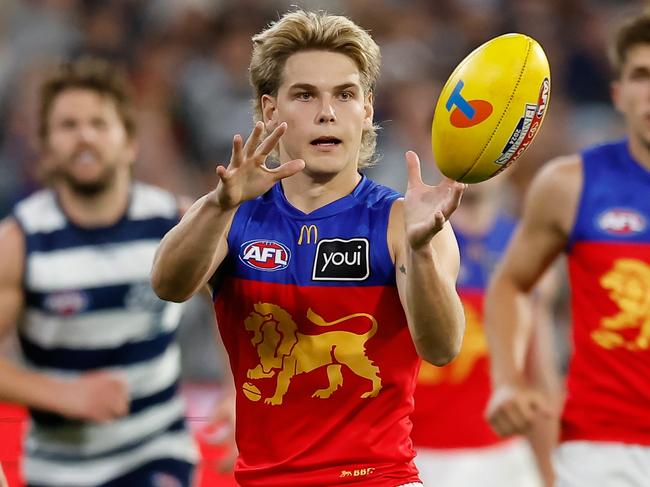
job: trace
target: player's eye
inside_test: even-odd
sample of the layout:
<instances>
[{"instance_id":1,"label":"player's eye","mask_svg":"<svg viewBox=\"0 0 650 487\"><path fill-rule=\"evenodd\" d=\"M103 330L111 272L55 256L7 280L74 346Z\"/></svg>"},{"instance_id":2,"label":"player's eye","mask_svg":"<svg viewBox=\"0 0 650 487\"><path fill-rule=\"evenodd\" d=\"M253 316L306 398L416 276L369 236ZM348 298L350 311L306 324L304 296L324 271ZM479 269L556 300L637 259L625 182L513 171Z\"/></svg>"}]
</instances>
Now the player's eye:
<instances>
[{"instance_id":1,"label":"player's eye","mask_svg":"<svg viewBox=\"0 0 650 487\"><path fill-rule=\"evenodd\" d=\"M74 129L77 125L76 121L75 121L71 119L64 119L57 125L61 128L65 130L70 130Z\"/></svg>"},{"instance_id":2,"label":"player's eye","mask_svg":"<svg viewBox=\"0 0 650 487\"><path fill-rule=\"evenodd\" d=\"M630 79L635 80L645 80L649 78L650 78L650 72L646 69L634 69L630 74Z\"/></svg>"},{"instance_id":3,"label":"player's eye","mask_svg":"<svg viewBox=\"0 0 650 487\"><path fill-rule=\"evenodd\" d=\"M107 123L104 119L98 118L92 120L92 127L98 130L102 130L106 129L107 125Z\"/></svg>"}]
</instances>

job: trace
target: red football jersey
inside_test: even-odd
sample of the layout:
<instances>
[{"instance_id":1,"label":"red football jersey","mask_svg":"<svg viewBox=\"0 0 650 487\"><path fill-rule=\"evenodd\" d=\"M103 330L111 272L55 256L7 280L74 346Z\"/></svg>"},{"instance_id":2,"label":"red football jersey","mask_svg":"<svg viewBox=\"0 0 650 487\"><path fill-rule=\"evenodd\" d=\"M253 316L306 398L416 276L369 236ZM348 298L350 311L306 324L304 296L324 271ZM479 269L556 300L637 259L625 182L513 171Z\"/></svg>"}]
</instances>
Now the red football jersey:
<instances>
[{"instance_id":1,"label":"red football jersey","mask_svg":"<svg viewBox=\"0 0 650 487\"><path fill-rule=\"evenodd\" d=\"M578 243L573 247L569 261L569 267L572 290L573 338L574 349L568 375L566 404L563 417L562 440L579 440L612 441L650 445L650 327L650 245L624 245L613 243Z\"/></svg>"},{"instance_id":2,"label":"red football jersey","mask_svg":"<svg viewBox=\"0 0 650 487\"><path fill-rule=\"evenodd\" d=\"M650 308L650 174L631 158L625 141L593 148L583 154L584 185L570 242L568 262L572 293L573 356L569 367L566 404L562 422L562 439L568 440L610 441L650 445Z\"/></svg>"},{"instance_id":3,"label":"red football jersey","mask_svg":"<svg viewBox=\"0 0 650 487\"><path fill-rule=\"evenodd\" d=\"M423 361L419 374L415 395L415 409L412 415L414 426L411 436L416 446L436 449L471 448L490 446L503 441L492 431L484 417L484 411L491 392L486 338L483 329L483 291L461 293L466 319L466 330L461 351L454 361L445 367L436 367Z\"/></svg>"},{"instance_id":4,"label":"red football jersey","mask_svg":"<svg viewBox=\"0 0 650 487\"><path fill-rule=\"evenodd\" d=\"M285 200L279 185L260 199L245 203L237 212L228 237L229 253L215 281L215 306L220 332L229 357L237 392L236 437L240 453L235 472L236 482L245 487L329 486L353 484L390 487L418 480L410 434L415 380L419 362L395 285L395 272L386 241L387 225L391 204L398 195L364 178L352 194L307 215L297 210Z\"/></svg>"},{"instance_id":5,"label":"red football jersey","mask_svg":"<svg viewBox=\"0 0 650 487\"><path fill-rule=\"evenodd\" d=\"M460 251L461 265L457 286L465 310L466 328L461 351L453 362L443 367L439 367L423 362L419 373L415 396L415 409L412 415L413 425L412 438L416 447L440 449L485 447L503 442L492 430L486 421L484 413L491 391L488 351L483 322L483 305L485 289L491 272L504 250L515 227L515 220L502 213L495 220L488 230L481 234L469 234L456 227L455 231Z\"/></svg>"}]
</instances>

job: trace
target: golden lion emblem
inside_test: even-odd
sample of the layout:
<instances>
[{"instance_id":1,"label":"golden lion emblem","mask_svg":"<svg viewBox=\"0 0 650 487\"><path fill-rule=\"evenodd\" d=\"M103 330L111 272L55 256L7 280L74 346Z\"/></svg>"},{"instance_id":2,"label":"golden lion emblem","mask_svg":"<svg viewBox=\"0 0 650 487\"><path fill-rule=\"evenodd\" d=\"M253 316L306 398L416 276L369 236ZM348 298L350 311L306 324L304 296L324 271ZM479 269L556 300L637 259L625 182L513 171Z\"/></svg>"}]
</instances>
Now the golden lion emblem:
<instances>
[{"instance_id":1,"label":"golden lion emblem","mask_svg":"<svg viewBox=\"0 0 650 487\"><path fill-rule=\"evenodd\" d=\"M616 315L602 319L600 328L592 332L591 336L594 341L606 349L621 347L631 350L647 350L650 346L650 266L641 261L633 259L619 259L615 263L613 268L601 277L600 283L604 288L609 290L609 296L620 310ZM638 329L638 334L631 339L625 337L623 330Z\"/></svg>"},{"instance_id":2,"label":"golden lion emblem","mask_svg":"<svg viewBox=\"0 0 650 487\"><path fill-rule=\"evenodd\" d=\"M378 367L366 356L365 343L375 335L378 327L376 319L371 315L363 313L352 314L328 323L310 308L307 312L307 318L313 323L322 327L328 327L358 317L367 318L371 323L371 329L362 335L346 331L330 331L319 334L311 335L300 333L295 322L287 311L276 305L269 303L256 303L254 309L245 320L245 329L253 333L251 341L256 350L261 362L255 367L247 371L248 379L259 379L273 377L277 373L277 382L274 396L265 399L265 403L273 405L281 404L290 384L291 378L296 375L309 372L321 367L325 367L329 381L328 387L315 391L311 397L328 398L344 383L341 368L342 364L358 376L369 380L372 385L371 390L362 394L362 398L376 397L382 387Z\"/></svg>"}]
</instances>

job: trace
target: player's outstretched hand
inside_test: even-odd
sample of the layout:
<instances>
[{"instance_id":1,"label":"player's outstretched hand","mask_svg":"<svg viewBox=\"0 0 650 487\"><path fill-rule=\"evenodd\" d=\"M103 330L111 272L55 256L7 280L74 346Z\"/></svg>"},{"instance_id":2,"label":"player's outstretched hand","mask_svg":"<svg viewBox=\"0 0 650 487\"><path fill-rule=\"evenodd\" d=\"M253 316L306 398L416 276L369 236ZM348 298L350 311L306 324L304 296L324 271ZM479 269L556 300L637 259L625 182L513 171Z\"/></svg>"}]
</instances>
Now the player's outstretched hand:
<instances>
[{"instance_id":1,"label":"player's outstretched hand","mask_svg":"<svg viewBox=\"0 0 650 487\"><path fill-rule=\"evenodd\" d=\"M127 384L122 377L115 373L106 371L97 371L84 374L75 379L63 383L60 392L58 413L66 417L101 423L111 421L127 414L129 410L129 396Z\"/></svg>"},{"instance_id":2,"label":"player's outstretched hand","mask_svg":"<svg viewBox=\"0 0 650 487\"><path fill-rule=\"evenodd\" d=\"M486 418L493 429L498 435L503 437L518 434L524 434L530 429L534 421L540 416L549 418L553 417L552 406L548 404L544 397L539 391L522 386L508 386L496 387L488 403L486 411Z\"/></svg>"},{"instance_id":3,"label":"player's outstretched hand","mask_svg":"<svg viewBox=\"0 0 650 487\"><path fill-rule=\"evenodd\" d=\"M408 151L405 155L408 174L408 184L404 203L406 231L407 238L411 248L418 249L429 243L435 234L441 230L444 224L459 204L466 185L445 177L437 186L426 185L422 180L419 156L414 151Z\"/></svg>"},{"instance_id":4,"label":"player's outstretched hand","mask_svg":"<svg viewBox=\"0 0 650 487\"><path fill-rule=\"evenodd\" d=\"M214 194L220 207L226 209L234 208L243 202L257 197L265 193L279 180L291 176L304 168L305 162L300 159L289 161L276 168L270 169L265 164L266 159L276 146L287 128L287 124L283 122L276 127L265 139L260 142L264 127L263 122L258 121L245 144L239 134L234 136L231 158L228 167L218 166L216 170L219 180L217 187Z\"/></svg>"}]
</instances>

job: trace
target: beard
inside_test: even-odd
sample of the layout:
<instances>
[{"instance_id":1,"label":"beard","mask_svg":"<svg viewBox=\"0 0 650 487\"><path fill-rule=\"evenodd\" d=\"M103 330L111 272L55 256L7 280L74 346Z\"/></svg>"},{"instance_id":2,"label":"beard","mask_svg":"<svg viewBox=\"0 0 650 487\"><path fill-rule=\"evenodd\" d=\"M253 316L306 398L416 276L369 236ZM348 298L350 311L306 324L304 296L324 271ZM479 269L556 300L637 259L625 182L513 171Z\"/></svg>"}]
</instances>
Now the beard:
<instances>
[{"instance_id":1,"label":"beard","mask_svg":"<svg viewBox=\"0 0 650 487\"><path fill-rule=\"evenodd\" d=\"M72 175L68 173L61 174L61 178L75 194L85 197L92 197L102 193L108 188L111 187L116 176L116 172L115 168L107 168L95 181L80 181Z\"/></svg>"},{"instance_id":2,"label":"beard","mask_svg":"<svg viewBox=\"0 0 650 487\"><path fill-rule=\"evenodd\" d=\"M107 160L105 155L92 146L86 145L81 145L71 154L67 156L62 156L51 158L52 164L43 168L44 182L49 183L53 183L57 182L66 186L75 194L82 197L89 198L100 194L104 192L113 185L117 177L118 169L115 161ZM81 177L75 173L75 166L77 158L84 152L90 152L100 166L99 171L95 173L94 177L86 178Z\"/></svg>"},{"instance_id":3,"label":"beard","mask_svg":"<svg viewBox=\"0 0 650 487\"><path fill-rule=\"evenodd\" d=\"M63 168L58 168L51 171L46 175L45 180L50 183L57 181L65 185L75 194L82 197L88 198L96 196L104 192L113 185L117 175L117 168L113 166L109 166L104 168L98 176L91 180L83 180L78 178L71 172Z\"/></svg>"}]
</instances>

